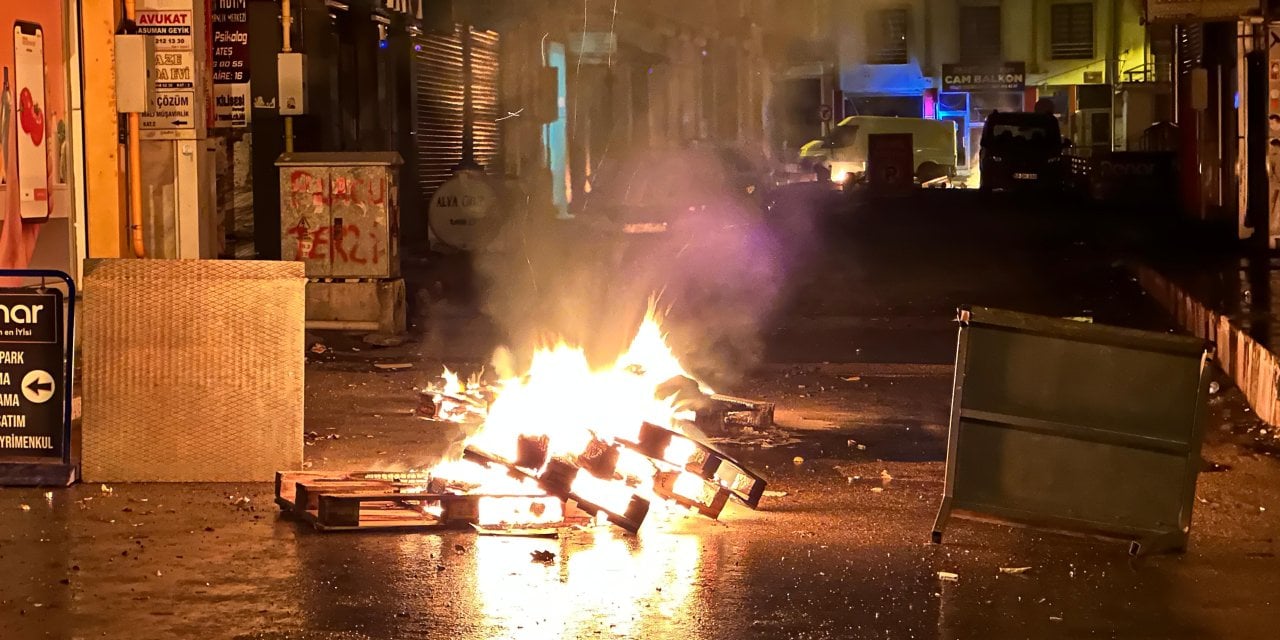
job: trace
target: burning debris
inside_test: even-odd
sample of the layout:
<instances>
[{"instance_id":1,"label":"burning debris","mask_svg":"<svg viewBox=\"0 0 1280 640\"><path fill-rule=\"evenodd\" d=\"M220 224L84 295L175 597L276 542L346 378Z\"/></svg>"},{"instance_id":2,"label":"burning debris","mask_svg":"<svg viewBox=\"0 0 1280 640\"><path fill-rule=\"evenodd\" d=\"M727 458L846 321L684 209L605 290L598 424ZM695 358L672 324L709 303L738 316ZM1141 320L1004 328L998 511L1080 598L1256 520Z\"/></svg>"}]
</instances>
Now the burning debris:
<instances>
[{"instance_id":1,"label":"burning debris","mask_svg":"<svg viewBox=\"0 0 1280 640\"><path fill-rule=\"evenodd\" d=\"M671 352L652 304L629 349L610 368L592 368L582 350L562 343L535 352L527 374L488 385L480 374L465 380L446 368L439 381L419 393L417 416L426 420L476 424L479 428L467 441L463 459L440 464L427 474L374 477L367 473L325 478L315 474L281 474L277 481L277 502L322 528L408 526L419 528L481 527L485 530L569 524L576 520L606 521L634 533L655 512L664 517L687 510L717 519L731 498L756 509L766 482L729 456L698 440L695 433L723 434L734 426L763 429L772 426L773 404L718 395L686 372Z\"/></svg>"}]
</instances>

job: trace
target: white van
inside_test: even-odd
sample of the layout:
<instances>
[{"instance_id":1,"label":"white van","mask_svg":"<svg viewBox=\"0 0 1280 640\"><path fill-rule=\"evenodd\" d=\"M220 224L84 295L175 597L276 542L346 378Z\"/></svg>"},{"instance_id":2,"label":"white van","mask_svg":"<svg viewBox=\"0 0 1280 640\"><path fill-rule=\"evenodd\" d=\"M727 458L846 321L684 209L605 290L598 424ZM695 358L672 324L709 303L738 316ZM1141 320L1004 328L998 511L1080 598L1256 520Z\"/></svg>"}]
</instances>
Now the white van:
<instances>
[{"instance_id":1,"label":"white van","mask_svg":"<svg viewBox=\"0 0 1280 640\"><path fill-rule=\"evenodd\" d=\"M908 133L913 135L916 176L922 182L955 174L957 162L955 122L944 120L874 116L851 116L842 120L825 139L804 144L800 152L801 163L820 162L830 169L832 182L842 183L851 177L858 181L865 172L868 149L867 136L873 134Z\"/></svg>"}]
</instances>

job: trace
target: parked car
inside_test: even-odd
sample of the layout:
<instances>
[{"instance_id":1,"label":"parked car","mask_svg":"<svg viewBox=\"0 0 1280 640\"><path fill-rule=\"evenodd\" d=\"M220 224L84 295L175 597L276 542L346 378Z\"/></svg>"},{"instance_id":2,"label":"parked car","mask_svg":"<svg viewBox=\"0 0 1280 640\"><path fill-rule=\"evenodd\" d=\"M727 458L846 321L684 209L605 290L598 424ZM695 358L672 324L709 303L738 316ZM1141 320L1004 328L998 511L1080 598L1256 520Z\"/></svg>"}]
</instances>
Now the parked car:
<instances>
[{"instance_id":1,"label":"parked car","mask_svg":"<svg viewBox=\"0 0 1280 640\"><path fill-rule=\"evenodd\" d=\"M987 192L996 189L1061 189L1066 173L1064 151L1067 145L1061 135L1058 120L1052 114L1024 112L1005 112L993 111L985 122L980 144L980 189Z\"/></svg>"},{"instance_id":2,"label":"parked car","mask_svg":"<svg viewBox=\"0 0 1280 640\"><path fill-rule=\"evenodd\" d=\"M645 151L627 158L606 161L598 170L582 208L582 215L590 218L598 226L604 224L626 235L668 234L692 227L704 228L706 219L722 220L727 223L743 216L757 216L762 210L769 194L776 185L775 175L766 162L734 147L711 145L697 145L682 149Z\"/></svg>"},{"instance_id":3,"label":"parked car","mask_svg":"<svg viewBox=\"0 0 1280 640\"><path fill-rule=\"evenodd\" d=\"M952 121L929 119L874 116L850 116L840 121L830 134L821 140L810 141L800 148L800 161L830 173L829 179L837 184L861 180L866 170L869 136L874 134L909 133L913 135L915 176L918 181L922 182L955 175L957 162L955 125Z\"/></svg>"}]
</instances>

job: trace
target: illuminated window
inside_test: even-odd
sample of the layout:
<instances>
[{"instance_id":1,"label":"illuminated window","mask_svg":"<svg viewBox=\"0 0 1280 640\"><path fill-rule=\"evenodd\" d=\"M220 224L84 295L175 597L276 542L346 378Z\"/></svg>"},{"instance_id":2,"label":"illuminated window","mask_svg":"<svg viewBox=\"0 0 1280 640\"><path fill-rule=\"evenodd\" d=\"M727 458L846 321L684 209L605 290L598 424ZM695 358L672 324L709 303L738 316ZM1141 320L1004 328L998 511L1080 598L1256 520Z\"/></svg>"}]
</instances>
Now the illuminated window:
<instances>
[{"instance_id":1,"label":"illuminated window","mask_svg":"<svg viewBox=\"0 0 1280 640\"><path fill-rule=\"evenodd\" d=\"M871 64L904 64L908 63L908 32L909 14L906 9L887 9L877 11L869 15L868 24L868 59Z\"/></svg>"},{"instance_id":2,"label":"illuminated window","mask_svg":"<svg viewBox=\"0 0 1280 640\"><path fill-rule=\"evenodd\" d=\"M982 62L998 60L1002 57L1001 26L1001 7L997 6L961 6L959 13L959 38L961 59L966 62Z\"/></svg>"},{"instance_id":3,"label":"illuminated window","mask_svg":"<svg viewBox=\"0 0 1280 640\"><path fill-rule=\"evenodd\" d=\"M1056 60L1089 59L1094 57L1094 22L1092 2L1053 4L1050 9L1050 58Z\"/></svg>"}]
</instances>

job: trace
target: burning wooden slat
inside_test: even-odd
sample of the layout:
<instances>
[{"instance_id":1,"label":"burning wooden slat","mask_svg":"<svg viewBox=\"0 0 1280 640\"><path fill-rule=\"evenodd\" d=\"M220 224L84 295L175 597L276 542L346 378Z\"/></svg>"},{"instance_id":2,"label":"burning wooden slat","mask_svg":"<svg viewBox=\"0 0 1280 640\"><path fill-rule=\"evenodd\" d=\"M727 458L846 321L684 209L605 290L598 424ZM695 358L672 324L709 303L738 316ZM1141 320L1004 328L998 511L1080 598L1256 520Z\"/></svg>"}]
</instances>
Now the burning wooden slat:
<instances>
[{"instance_id":1,"label":"burning wooden slat","mask_svg":"<svg viewBox=\"0 0 1280 640\"><path fill-rule=\"evenodd\" d=\"M688 472L675 470L677 471L660 471L655 474L654 489L656 494L663 498L692 509L709 518L718 519L731 494L728 490Z\"/></svg>"},{"instance_id":2,"label":"burning wooden slat","mask_svg":"<svg viewBox=\"0 0 1280 640\"><path fill-rule=\"evenodd\" d=\"M463 529L479 522L478 502L481 496L449 494L405 494L370 492L370 493L324 494L318 495L318 506L314 513L307 511L316 527L323 530L406 527L420 528Z\"/></svg>"},{"instance_id":3,"label":"burning wooden slat","mask_svg":"<svg viewBox=\"0 0 1280 640\"><path fill-rule=\"evenodd\" d=\"M549 453L549 437L545 435L531 436L521 434L517 439L517 456L514 462L516 466L532 470L540 469L546 464Z\"/></svg>"},{"instance_id":4,"label":"burning wooden slat","mask_svg":"<svg viewBox=\"0 0 1280 640\"><path fill-rule=\"evenodd\" d=\"M732 496L752 508L757 508L766 486L764 479L746 469L742 464L725 454L675 431L647 422L642 425L636 442L620 441L624 445L648 457L664 461L679 468L692 472L704 479L715 483L727 489Z\"/></svg>"},{"instance_id":5,"label":"burning wooden slat","mask_svg":"<svg viewBox=\"0 0 1280 640\"><path fill-rule=\"evenodd\" d=\"M594 438L588 444L585 451L576 458L579 466L598 478L609 480L613 479L619 460L619 452L617 446L608 443L598 438Z\"/></svg>"},{"instance_id":6,"label":"burning wooden slat","mask_svg":"<svg viewBox=\"0 0 1280 640\"><path fill-rule=\"evenodd\" d=\"M647 515L650 505L648 500L632 493L621 508L604 504L604 496L584 496L575 487L581 469L571 461L564 458L552 458L546 465L541 474L535 475L498 456L480 450L472 446L467 446L464 453L464 458L485 466L495 466L503 468L513 477L530 480L534 482L549 494L566 501L572 501L587 513L603 513L610 522L632 533L636 533ZM623 490L627 487L618 483Z\"/></svg>"}]
</instances>

